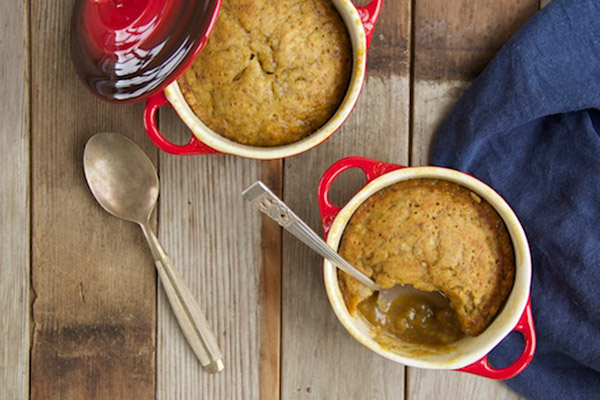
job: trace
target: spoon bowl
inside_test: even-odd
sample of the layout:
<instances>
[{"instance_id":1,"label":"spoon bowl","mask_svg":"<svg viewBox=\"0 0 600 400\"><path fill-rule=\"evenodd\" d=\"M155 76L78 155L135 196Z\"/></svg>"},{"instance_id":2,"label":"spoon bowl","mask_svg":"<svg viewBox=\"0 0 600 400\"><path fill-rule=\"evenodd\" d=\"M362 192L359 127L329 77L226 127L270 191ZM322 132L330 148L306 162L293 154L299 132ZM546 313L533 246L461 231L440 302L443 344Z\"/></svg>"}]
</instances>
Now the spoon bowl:
<instances>
[{"instance_id":1,"label":"spoon bowl","mask_svg":"<svg viewBox=\"0 0 600 400\"><path fill-rule=\"evenodd\" d=\"M89 186L94 196L98 202L106 211L115 216L132 222L143 223L147 221L155 206L159 192L159 180L153 164L143 151L133 142L121 135L113 133L101 133L92 137L85 146L83 160L85 175Z\"/></svg>"}]
</instances>

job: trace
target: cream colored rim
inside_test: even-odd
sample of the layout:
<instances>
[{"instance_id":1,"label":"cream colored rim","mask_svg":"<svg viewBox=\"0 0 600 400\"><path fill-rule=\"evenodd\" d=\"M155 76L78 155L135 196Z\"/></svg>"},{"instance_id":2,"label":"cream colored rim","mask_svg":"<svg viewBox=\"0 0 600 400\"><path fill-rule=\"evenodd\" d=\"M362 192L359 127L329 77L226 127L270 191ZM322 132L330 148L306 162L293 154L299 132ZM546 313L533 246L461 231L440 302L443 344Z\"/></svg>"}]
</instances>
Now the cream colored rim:
<instances>
[{"instance_id":1,"label":"cream colored rim","mask_svg":"<svg viewBox=\"0 0 600 400\"><path fill-rule=\"evenodd\" d=\"M347 93L339 108L329 121L313 134L297 142L287 145L275 147L256 147L239 144L220 135L208 128L194 113L186 102L176 80L165 89L165 95L179 116L190 129L197 139L220 152L256 159L277 159L297 155L318 145L330 137L344 122L352 110L358 99L365 76L366 66L366 39L364 30L358 12L350 0L332 0L343 19L348 29L353 47L353 71Z\"/></svg>"},{"instance_id":2,"label":"cream colored rim","mask_svg":"<svg viewBox=\"0 0 600 400\"><path fill-rule=\"evenodd\" d=\"M406 347L394 351L384 348L371 337L368 326L358 317L352 317L346 308L338 282L336 268L328 261L324 261L324 272L325 284L329 300L338 318L351 335L366 347L389 359L409 366L434 369L458 369L474 363L489 353L516 325L526 306L529 295L531 276L531 260L528 242L521 224L508 204L492 189L482 182L466 174L453 170L436 167L411 167L388 173L372 181L357 193L338 214L332 225L327 241L332 248L337 249L347 222L357 208L369 197L383 188L399 181L418 178L435 178L454 182L468 188L489 202L498 212L503 219L508 229L515 249L516 265L515 282L506 304L489 327L477 337L463 339L455 344L452 348L441 351L435 351L416 345L406 344Z\"/></svg>"}]
</instances>

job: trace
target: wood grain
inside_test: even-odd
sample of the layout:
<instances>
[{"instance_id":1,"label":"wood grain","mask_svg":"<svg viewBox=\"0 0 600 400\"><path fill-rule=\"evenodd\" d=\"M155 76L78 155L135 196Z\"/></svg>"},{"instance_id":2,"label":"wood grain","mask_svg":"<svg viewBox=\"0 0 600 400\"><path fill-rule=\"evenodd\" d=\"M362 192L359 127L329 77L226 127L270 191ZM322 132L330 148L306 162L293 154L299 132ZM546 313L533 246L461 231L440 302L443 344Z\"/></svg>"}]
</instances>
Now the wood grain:
<instances>
[{"instance_id":1,"label":"wood grain","mask_svg":"<svg viewBox=\"0 0 600 400\"><path fill-rule=\"evenodd\" d=\"M411 159L413 165L424 165L429 162L430 146L434 134L445 117L465 90L513 33L529 19L539 9L539 0L483 0L475 2L468 0L441 2L434 0L423 0L415 3L414 18L415 30L413 84L413 104L412 111L413 125Z\"/></svg>"},{"instance_id":2,"label":"wood grain","mask_svg":"<svg viewBox=\"0 0 600 400\"><path fill-rule=\"evenodd\" d=\"M434 136L440 126L455 104L465 91L470 85L472 81L454 80L419 80L414 82L413 87L413 104L412 113L413 123L412 128L413 136L411 152L411 165L429 165L431 145Z\"/></svg>"},{"instance_id":3,"label":"wood grain","mask_svg":"<svg viewBox=\"0 0 600 400\"><path fill-rule=\"evenodd\" d=\"M261 218L258 212L240 196L242 190L262 176L261 162L231 156L217 155L190 157L179 157L161 153L160 158L161 184L159 238L196 297L216 336L224 356L225 370L217 374L208 374L202 369L178 327L161 287L158 296L157 399L257 399L259 390L259 369L261 334L260 330L261 312L259 306L260 280L262 266L261 237ZM160 129L174 139L186 137L190 134L173 112L160 109Z\"/></svg>"},{"instance_id":4,"label":"wood grain","mask_svg":"<svg viewBox=\"0 0 600 400\"><path fill-rule=\"evenodd\" d=\"M87 139L98 131L115 131L132 138L155 161L157 153L144 134L141 121L142 106L111 105L98 100L84 88L74 73L69 55L68 38L72 1L50 0L31 3L32 117L32 284L36 295L33 305L33 339L31 357L31 398L36 399L153 399L155 391L155 304L156 282L153 262L142 235L137 226L110 216L97 205L86 185L82 169L82 152Z\"/></svg>"},{"instance_id":5,"label":"wood grain","mask_svg":"<svg viewBox=\"0 0 600 400\"><path fill-rule=\"evenodd\" d=\"M471 399L502 400L525 400L513 392L500 382L485 378L468 374L451 371L443 371L423 370L412 368L407 368L407 399L435 399L440 398L452 400L455 399L467 400Z\"/></svg>"},{"instance_id":6,"label":"wood grain","mask_svg":"<svg viewBox=\"0 0 600 400\"><path fill-rule=\"evenodd\" d=\"M260 335L259 384L259 400L276 400L280 398L281 335L281 296L282 252L282 229L277 223L265 215L261 215L261 232L262 266L259 287ZM275 160L262 163L262 180L279 198L283 197L283 161Z\"/></svg>"},{"instance_id":7,"label":"wood grain","mask_svg":"<svg viewBox=\"0 0 600 400\"><path fill-rule=\"evenodd\" d=\"M358 105L341 130L319 148L288 160L265 163L226 156L176 157L159 153L146 138L141 125L141 106L111 105L96 100L75 77L68 51L69 22L73 1L49 0L29 3L7 2L0 3L0 55L11 60L0 65L2 89L11 96L0 109L3 124L0 139L0 228L7 234L0 243L0 331L0 398L12 398L110 399L299 399L372 398L519 399L500 383L462 373L408 369L379 357L355 342L336 319L326 297L321 270L322 260L243 201L239 192L261 178L319 233L316 193L318 179L329 165L343 156L358 155L399 163L428 164L431 139L443 118L508 37L548 0L385 1L369 54L367 82ZM205 312L224 353L226 370L218 375L205 374L178 328L160 285L157 289L153 263L138 227L107 215L94 201L85 184L81 164L83 145L92 134L104 130L117 131L135 140L160 167L159 236ZM345 172L334 185L333 199L340 205L364 183L360 172ZM180 139L186 138L185 128L172 113L160 111L160 128ZM30 51L28 45L28 21L31 26ZM414 68L410 77L411 45ZM409 139L409 114L413 130Z\"/></svg>"},{"instance_id":8,"label":"wood grain","mask_svg":"<svg viewBox=\"0 0 600 400\"><path fill-rule=\"evenodd\" d=\"M414 18L415 29L414 56L414 75L416 80L472 80L477 76L502 46L539 8L539 0L482 0L475 2L464 0L449 2L440 2L436 0L420 0L415 3Z\"/></svg>"},{"instance_id":9,"label":"wood grain","mask_svg":"<svg viewBox=\"0 0 600 400\"><path fill-rule=\"evenodd\" d=\"M452 2L440 2L432 0L423 0L415 3L414 18L415 30L413 98L412 118L413 122L411 157L412 166L429 164L431 142L440 124L462 94L504 43L520 26L536 12L539 6L538 0L485 0L474 2L467 0L459 0ZM443 393L444 399L519 399L517 395L498 382L468 374L452 372L407 368L407 399L434 398Z\"/></svg>"},{"instance_id":10,"label":"wood grain","mask_svg":"<svg viewBox=\"0 0 600 400\"><path fill-rule=\"evenodd\" d=\"M0 7L0 25L2 32L0 43L0 57L4 60L0 65L0 91L11 98L7 101L3 101L0 110L0 204L0 363L0 399L25 399L29 397L30 295L30 175L29 148L30 144L29 103L29 60L28 15L26 2L1 2Z\"/></svg>"},{"instance_id":11,"label":"wood grain","mask_svg":"<svg viewBox=\"0 0 600 400\"><path fill-rule=\"evenodd\" d=\"M282 359L282 399L381 399L402 398L404 393L404 366L386 360L357 343L345 330L336 318L327 299L323 282L322 259L290 235L284 233L283 248ZM369 75L358 105L342 128L325 143L313 150L285 161L284 168L284 198L287 204L317 232L322 232L319 222L316 190L320 177L329 165L344 156L357 155L406 164L408 157L409 65L410 0L384 2L383 9L369 52L375 62L374 73ZM335 186L337 202L350 196L364 181L361 174L347 174L341 178L343 184Z\"/></svg>"}]
</instances>

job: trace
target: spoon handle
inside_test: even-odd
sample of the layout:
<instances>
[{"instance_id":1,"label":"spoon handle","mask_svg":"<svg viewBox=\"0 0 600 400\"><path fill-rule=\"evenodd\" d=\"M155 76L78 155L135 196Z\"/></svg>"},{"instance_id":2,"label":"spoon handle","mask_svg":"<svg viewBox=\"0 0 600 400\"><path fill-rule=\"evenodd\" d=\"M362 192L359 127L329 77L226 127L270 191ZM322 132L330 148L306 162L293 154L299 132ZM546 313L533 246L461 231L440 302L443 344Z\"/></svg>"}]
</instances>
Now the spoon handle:
<instances>
[{"instance_id":1,"label":"spoon handle","mask_svg":"<svg viewBox=\"0 0 600 400\"><path fill-rule=\"evenodd\" d=\"M347 262L322 239L281 200L274 194L261 182L257 181L245 190L242 194L244 198L254 204L260 211L264 213L297 238L324 258L335 264L341 269L358 280L365 285L374 290L380 290L380 287L360 271Z\"/></svg>"},{"instance_id":2,"label":"spoon handle","mask_svg":"<svg viewBox=\"0 0 600 400\"><path fill-rule=\"evenodd\" d=\"M205 316L195 298L185 282L183 277L178 271L153 232L147 225L140 224L145 235L155 260L155 264L163 287L179 324L188 342L202 365L208 372L215 373L224 369L223 358L215 337L209 326Z\"/></svg>"}]
</instances>

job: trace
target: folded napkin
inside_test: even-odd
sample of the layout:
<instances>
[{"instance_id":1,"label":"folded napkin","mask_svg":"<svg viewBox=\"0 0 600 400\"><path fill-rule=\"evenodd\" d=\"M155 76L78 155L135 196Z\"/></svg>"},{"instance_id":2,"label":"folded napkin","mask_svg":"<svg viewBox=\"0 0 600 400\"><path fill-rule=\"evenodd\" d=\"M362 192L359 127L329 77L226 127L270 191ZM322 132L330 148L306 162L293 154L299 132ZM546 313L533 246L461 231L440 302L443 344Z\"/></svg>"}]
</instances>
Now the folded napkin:
<instances>
[{"instance_id":1,"label":"folded napkin","mask_svg":"<svg viewBox=\"0 0 600 400\"><path fill-rule=\"evenodd\" d=\"M513 208L523 225L531 245L533 263L532 304L538 339L538 349L532 363L521 375L505 382L528 399L600 399L600 0L554 0L510 39L460 100L437 134L432 155L432 164L468 171L498 191ZM493 351L490 359L491 365L506 365L520 353L523 339L517 334L512 334Z\"/></svg>"}]
</instances>

